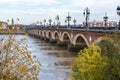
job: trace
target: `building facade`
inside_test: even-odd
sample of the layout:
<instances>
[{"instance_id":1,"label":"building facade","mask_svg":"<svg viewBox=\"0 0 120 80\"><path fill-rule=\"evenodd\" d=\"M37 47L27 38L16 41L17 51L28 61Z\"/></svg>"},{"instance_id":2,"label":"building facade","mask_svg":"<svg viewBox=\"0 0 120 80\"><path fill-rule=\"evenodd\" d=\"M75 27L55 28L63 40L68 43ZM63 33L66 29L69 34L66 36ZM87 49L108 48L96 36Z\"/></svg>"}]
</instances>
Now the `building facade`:
<instances>
[{"instance_id":1,"label":"building facade","mask_svg":"<svg viewBox=\"0 0 120 80\"><path fill-rule=\"evenodd\" d=\"M7 22L0 21L0 29L7 29L8 24L7 23Z\"/></svg>"},{"instance_id":2,"label":"building facade","mask_svg":"<svg viewBox=\"0 0 120 80\"><path fill-rule=\"evenodd\" d=\"M103 21L94 21L92 22L88 22L88 27L116 27L118 24L119 23L115 21L111 21L107 22L107 25L106 23L107 26L105 26L105 22ZM83 22L83 26L86 26L86 22Z\"/></svg>"}]
</instances>

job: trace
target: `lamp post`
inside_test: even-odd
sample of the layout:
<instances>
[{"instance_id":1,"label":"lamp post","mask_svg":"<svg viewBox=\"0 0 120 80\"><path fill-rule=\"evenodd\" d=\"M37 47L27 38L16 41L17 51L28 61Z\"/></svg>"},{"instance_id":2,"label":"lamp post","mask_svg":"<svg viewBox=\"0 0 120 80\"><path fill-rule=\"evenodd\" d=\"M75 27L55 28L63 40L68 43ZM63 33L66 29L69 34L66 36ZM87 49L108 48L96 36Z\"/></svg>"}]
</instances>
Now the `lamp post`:
<instances>
[{"instance_id":1,"label":"lamp post","mask_svg":"<svg viewBox=\"0 0 120 80\"><path fill-rule=\"evenodd\" d=\"M65 18L65 28L66 26L67 20Z\"/></svg>"},{"instance_id":2,"label":"lamp post","mask_svg":"<svg viewBox=\"0 0 120 80\"><path fill-rule=\"evenodd\" d=\"M88 26L88 22L90 14L90 9L89 11L88 7L84 10L83 14L85 18L86 24L85 26L87 30L89 29Z\"/></svg>"},{"instance_id":3,"label":"lamp post","mask_svg":"<svg viewBox=\"0 0 120 80\"><path fill-rule=\"evenodd\" d=\"M68 28L70 26L71 16L69 15L69 11L68 13L68 17L67 15L66 19L68 23Z\"/></svg>"},{"instance_id":4,"label":"lamp post","mask_svg":"<svg viewBox=\"0 0 120 80\"><path fill-rule=\"evenodd\" d=\"M57 22L57 28L59 25L59 16L58 14L55 18L55 19Z\"/></svg>"},{"instance_id":5,"label":"lamp post","mask_svg":"<svg viewBox=\"0 0 120 80\"><path fill-rule=\"evenodd\" d=\"M44 28L45 27L46 21L46 19L43 20L44 24Z\"/></svg>"},{"instance_id":6,"label":"lamp post","mask_svg":"<svg viewBox=\"0 0 120 80\"><path fill-rule=\"evenodd\" d=\"M49 25L51 28L51 24L52 20L50 18L49 20Z\"/></svg>"},{"instance_id":7,"label":"lamp post","mask_svg":"<svg viewBox=\"0 0 120 80\"><path fill-rule=\"evenodd\" d=\"M117 14L120 18L120 6L118 6L116 10L117 10ZM120 27L120 19L119 21L118 30Z\"/></svg>"},{"instance_id":8,"label":"lamp post","mask_svg":"<svg viewBox=\"0 0 120 80\"><path fill-rule=\"evenodd\" d=\"M107 26L108 16L107 18L107 13L105 11L105 17L104 15L103 19L105 23L105 28Z\"/></svg>"},{"instance_id":9,"label":"lamp post","mask_svg":"<svg viewBox=\"0 0 120 80\"><path fill-rule=\"evenodd\" d=\"M42 22L41 20L40 25L42 28Z\"/></svg>"},{"instance_id":10,"label":"lamp post","mask_svg":"<svg viewBox=\"0 0 120 80\"><path fill-rule=\"evenodd\" d=\"M37 21L36 24L38 27L40 22L38 21Z\"/></svg>"},{"instance_id":11,"label":"lamp post","mask_svg":"<svg viewBox=\"0 0 120 80\"><path fill-rule=\"evenodd\" d=\"M11 24L13 30L14 28L14 19L12 17Z\"/></svg>"},{"instance_id":12,"label":"lamp post","mask_svg":"<svg viewBox=\"0 0 120 80\"><path fill-rule=\"evenodd\" d=\"M74 17L73 24L74 22L74 28L76 25L76 19Z\"/></svg>"},{"instance_id":13,"label":"lamp post","mask_svg":"<svg viewBox=\"0 0 120 80\"><path fill-rule=\"evenodd\" d=\"M8 18L7 23L7 27L5 28L9 29L9 22L10 22Z\"/></svg>"}]
</instances>

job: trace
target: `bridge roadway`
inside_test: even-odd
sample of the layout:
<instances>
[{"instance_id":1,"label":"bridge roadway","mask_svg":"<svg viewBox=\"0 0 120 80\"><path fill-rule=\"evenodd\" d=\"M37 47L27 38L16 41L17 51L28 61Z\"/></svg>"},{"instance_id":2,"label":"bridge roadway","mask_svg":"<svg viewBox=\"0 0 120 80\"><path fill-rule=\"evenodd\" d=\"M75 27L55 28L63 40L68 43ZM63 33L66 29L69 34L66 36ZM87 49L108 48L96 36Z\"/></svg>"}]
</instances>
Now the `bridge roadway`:
<instances>
[{"instance_id":1,"label":"bridge roadway","mask_svg":"<svg viewBox=\"0 0 120 80\"><path fill-rule=\"evenodd\" d=\"M88 47L93 43L98 43L102 40L105 39L105 35L107 34L120 33L120 32L116 30L117 31L113 30L108 31L110 30L89 30L89 31L82 29L50 29L44 28L46 29L41 28L43 29L38 29L38 30L36 29L28 30L28 34L33 36L38 37L47 41L52 42L50 43L55 43L59 46L67 46L70 51L76 51L82 49L86 47Z\"/></svg>"}]
</instances>

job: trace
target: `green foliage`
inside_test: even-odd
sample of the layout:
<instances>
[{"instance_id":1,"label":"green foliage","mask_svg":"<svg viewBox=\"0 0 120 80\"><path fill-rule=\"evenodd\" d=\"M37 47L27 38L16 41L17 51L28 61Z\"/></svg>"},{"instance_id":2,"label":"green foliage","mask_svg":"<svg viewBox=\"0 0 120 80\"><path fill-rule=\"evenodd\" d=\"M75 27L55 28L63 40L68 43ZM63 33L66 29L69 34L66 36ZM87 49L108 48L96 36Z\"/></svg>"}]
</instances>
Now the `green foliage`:
<instances>
[{"instance_id":1,"label":"green foliage","mask_svg":"<svg viewBox=\"0 0 120 80\"><path fill-rule=\"evenodd\" d=\"M93 45L92 45L87 49L85 49L79 52L78 57L75 59L74 64L72 70L72 72L70 74L71 79L74 80L104 80L105 75L104 70L105 72L108 65L108 64L107 60L108 61L107 57L102 57L101 55L101 51L100 47Z\"/></svg>"},{"instance_id":2,"label":"green foliage","mask_svg":"<svg viewBox=\"0 0 120 80\"><path fill-rule=\"evenodd\" d=\"M36 56L32 56L31 53L30 54L27 48L26 41L25 39L17 40L16 40L14 36L10 35L9 34L8 39L1 39L0 42L0 80L38 80L37 76L40 70L40 62L34 57Z\"/></svg>"},{"instance_id":3,"label":"green foliage","mask_svg":"<svg viewBox=\"0 0 120 80\"><path fill-rule=\"evenodd\" d=\"M120 45L119 36L115 34L116 35L107 35L107 38L103 38L103 40L98 44L96 45L98 46L92 45L87 49L83 49L85 50L80 51L78 56L75 60L72 70L71 74L70 75L72 80L120 80Z\"/></svg>"},{"instance_id":4,"label":"green foliage","mask_svg":"<svg viewBox=\"0 0 120 80\"><path fill-rule=\"evenodd\" d=\"M116 38L112 38L115 39L113 41L109 40L103 40L98 44L101 48L102 54L103 55L108 57L108 63L109 65L106 72L106 78L109 80L120 80L120 51L119 40L118 42Z\"/></svg>"}]
</instances>

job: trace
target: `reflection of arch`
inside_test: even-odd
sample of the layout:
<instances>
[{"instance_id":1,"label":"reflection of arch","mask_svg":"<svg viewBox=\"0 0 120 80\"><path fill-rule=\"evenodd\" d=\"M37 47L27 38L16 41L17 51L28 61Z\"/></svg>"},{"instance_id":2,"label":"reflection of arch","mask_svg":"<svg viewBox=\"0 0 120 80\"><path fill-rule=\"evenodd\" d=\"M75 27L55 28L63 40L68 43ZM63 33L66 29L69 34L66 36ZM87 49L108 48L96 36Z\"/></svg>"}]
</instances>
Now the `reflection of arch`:
<instances>
[{"instance_id":1,"label":"reflection of arch","mask_svg":"<svg viewBox=\"0 0 120 80\"><path fill-rule=\"evenodd\" d=\"M84 44L85 46L85 43L88 47L89 45L88 40L86 38L83 34L78 34L74 37L73 44L75 45L79 44L77 45Z\"/></svg>"},{"instance_id":2,"label":"reflection of arch","mask_svg":"<svg viewBox=\"0 0 120 80\"><path fill-rule=\"evenodd\" d=\"M53 36L55 40L59 40L59 34L56 30L54 33L54 36Z\"/></svg>"},{"instance_id":3,"label":"reflection of arch","mask_svg":"<svg viewBox=\"0 0 120 80\"><path fill-rule=\"evenodd\" d=\"M70 41L71 37L70 39L70 36L68 32L63 32L61 37L61 41Z\"/></svg>"}]
</instances>

